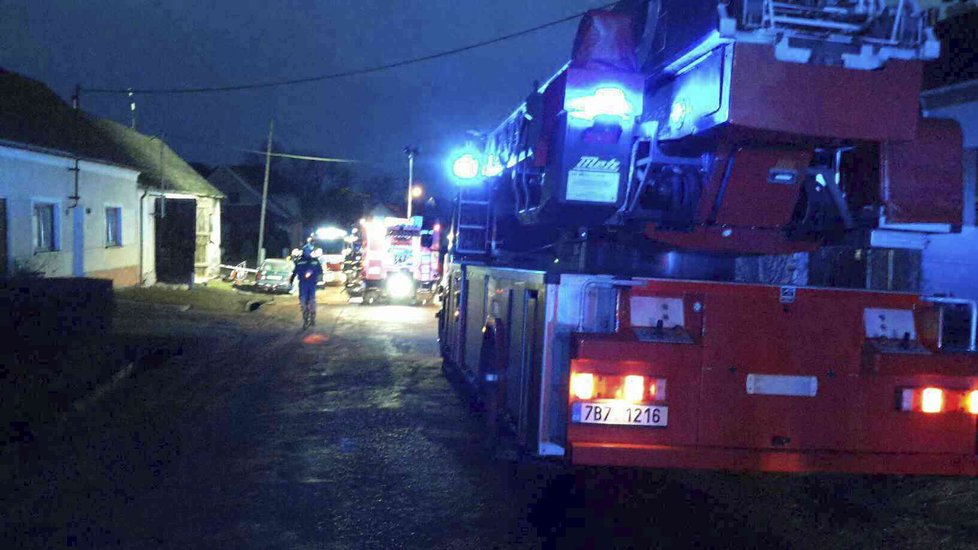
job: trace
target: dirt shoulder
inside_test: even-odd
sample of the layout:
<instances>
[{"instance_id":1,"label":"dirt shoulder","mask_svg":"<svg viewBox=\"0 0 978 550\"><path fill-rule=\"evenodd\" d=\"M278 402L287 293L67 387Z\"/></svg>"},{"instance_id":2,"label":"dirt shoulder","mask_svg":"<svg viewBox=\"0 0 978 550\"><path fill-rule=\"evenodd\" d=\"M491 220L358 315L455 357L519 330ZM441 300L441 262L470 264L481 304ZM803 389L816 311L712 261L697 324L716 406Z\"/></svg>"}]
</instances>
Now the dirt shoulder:
<instances>
[{"instance_id":1,"label":"dirt shoulder","mask_svg":"<svg viewBox=\"0 0 978 550\"><path fill-rule=\"evenodd\" d=\"M248 305L252 303L266 303L274 301L275 295L251 292L237 288L225 282L214 281L204 285L198 285L188 289L156 286L150 287L132 287L115 290L116 299L121 305L140 304L150 304L179 310L186 309L204 312L224 314L236 314L246 312Z\"/></svg>"}]
</instances>

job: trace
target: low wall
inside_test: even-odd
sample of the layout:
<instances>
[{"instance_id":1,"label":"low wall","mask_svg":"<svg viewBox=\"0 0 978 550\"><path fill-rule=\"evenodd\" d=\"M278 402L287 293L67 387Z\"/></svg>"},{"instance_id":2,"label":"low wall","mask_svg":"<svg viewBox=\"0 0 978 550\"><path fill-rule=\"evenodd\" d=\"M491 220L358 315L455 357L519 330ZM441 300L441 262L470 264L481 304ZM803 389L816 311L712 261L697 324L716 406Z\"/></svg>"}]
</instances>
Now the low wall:
<instances>
[{"instance_id":1,"label":"low wall","mask_svg":"<svg viewBox=\"0 0 978 550\"><path fill-rule=\"evenodd\" d=\"M91 278L50 278L0 281L0 334L6 335L0 351L0 417L4 423L30 421L59 410L92 389L118 366L112 361L108 338L114 307L114 298L111 281Z\"/></svg>"}]
</instances>

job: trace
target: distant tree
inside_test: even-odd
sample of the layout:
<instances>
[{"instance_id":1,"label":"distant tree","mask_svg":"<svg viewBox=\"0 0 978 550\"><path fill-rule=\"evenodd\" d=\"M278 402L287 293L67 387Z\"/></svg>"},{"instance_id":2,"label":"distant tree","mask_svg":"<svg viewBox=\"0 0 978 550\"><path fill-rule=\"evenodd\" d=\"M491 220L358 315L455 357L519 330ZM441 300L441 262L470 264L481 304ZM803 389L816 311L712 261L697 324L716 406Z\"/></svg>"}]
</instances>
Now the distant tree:
<instances>
[{"instance_id":1,"label":"distant tree","mask_svg":"<svg viewBox=\"0 0 978 550\"><path fill-rule=\"evenodd\" d=\"M389 174L381 174L379 175L373 175L363 179L360 183L359 190L368 197L369 201L374 203L391 204L400 204L405 200L406 186L403 182Z\"/></svg>"},{"instance_id":2,"label":"distant tree","mask_svg":"<svg viewBox=\"0 0 978 550\"><path fill-rule=\"evenodd\" d=\"M310 228L326 223L352 225L362 216L367 208L376 203L391 204L401 204L404 199L401 181L388 174L376 174L366 175L352 164L323 162L277 157L271 157L270 193L291 193L300 201L303 226ZM258 154L247 154L246 164L264 167L265 158ZM288 150L273 139L272 152ZM264 150L267 144L263 142L255 151Z\"/></svg>"}]
</instances>

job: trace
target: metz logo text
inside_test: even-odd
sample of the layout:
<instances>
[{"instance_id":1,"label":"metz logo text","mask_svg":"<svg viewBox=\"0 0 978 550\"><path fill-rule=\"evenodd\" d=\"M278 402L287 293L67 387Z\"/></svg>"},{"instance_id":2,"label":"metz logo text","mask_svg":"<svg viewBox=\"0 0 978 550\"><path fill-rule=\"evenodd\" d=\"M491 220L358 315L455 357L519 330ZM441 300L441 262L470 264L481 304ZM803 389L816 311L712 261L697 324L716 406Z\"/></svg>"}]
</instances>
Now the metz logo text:
<instances>
[{"instance_id":1,"label":"metz logo text","mask_svg":"<svg viewBox=\"0 0 978 550\"><path fill-rule=\"evenodd\" d=\"M573 169L578 170L602 172L618 172L621 164L617 159L612 159L604 160L595 156L582 156Z\"/></svg>"}]
</instances>

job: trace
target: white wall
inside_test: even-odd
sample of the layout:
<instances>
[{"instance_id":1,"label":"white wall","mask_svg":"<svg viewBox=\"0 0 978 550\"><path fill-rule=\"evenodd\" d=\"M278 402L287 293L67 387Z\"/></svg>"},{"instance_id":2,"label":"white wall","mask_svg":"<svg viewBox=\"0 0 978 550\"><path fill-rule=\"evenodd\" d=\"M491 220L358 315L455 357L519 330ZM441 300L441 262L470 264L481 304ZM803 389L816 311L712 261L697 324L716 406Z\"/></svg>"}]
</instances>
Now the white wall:
<instances>
[{"instance_id":1,"label":"white wall","mask_svg":"<svg viewBox=\"0 0 978 550\"><path fill-rule=\"evenodd\" d=\"M118 168L91 164L82 173L80 189L81 205L85 210L85 231L84 264L86 273L137 266L139 261L139 250L138 195L136 183L138 172L132 171L133 178L120 177ZM114 206L122 209L122 247L109 246L106 242L106 221L105 208Z\"/></svg>"},{"instance_id":2,"label":"white wall","mask_svg":"<svg viewBox=\"0 0 978 550\"><path fill-rule=\"evenodd\" d=\"M50 276L71 276L75 237L73 233L73 212L67 209L73 203L68 197L74 193L74 161L68 158L6 146L0 146L0 197L7 199L9 270L17 262L26 263ZM138 171L83 160L79 165L79 194L81 198L77 207L84 211L84 269L85 273L128 268L138 265L138 203L136 187ZM33 245L33 204L39 201L57 204L56 222L56 251L35 253ZM105 241L105 209L107 205L122 207L122 247L107 248Z\"/></svg>"}]
</instances>

